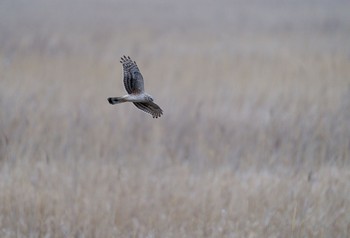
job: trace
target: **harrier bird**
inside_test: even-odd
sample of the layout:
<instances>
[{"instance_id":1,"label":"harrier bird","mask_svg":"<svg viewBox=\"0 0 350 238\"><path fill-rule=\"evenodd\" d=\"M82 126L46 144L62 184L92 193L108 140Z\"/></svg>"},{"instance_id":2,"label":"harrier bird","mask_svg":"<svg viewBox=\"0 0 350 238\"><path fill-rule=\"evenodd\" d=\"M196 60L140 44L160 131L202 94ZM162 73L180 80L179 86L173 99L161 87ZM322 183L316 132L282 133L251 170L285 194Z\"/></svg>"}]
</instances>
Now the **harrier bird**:
<instances>
[{"instance_id":1,"label":"harrier bird","mask_svg":"<svg viewBox=\"0 0 350 238\"><path fill-rule=\"evenodd\" d=\"M130 57L123 56L120 61L123 66L124 76L124 80L123 78L125 88L128 94L124 96L120 97L111 97L107 99L110 104L117 104L127 102L133 102L136 107L153 116L153 118L159 118L163 113L162 109L156 104L153 102L153 98L148 94L144 92L144 81L139 69L135 61L132 61Z\"/></svg>"}]
</instances>

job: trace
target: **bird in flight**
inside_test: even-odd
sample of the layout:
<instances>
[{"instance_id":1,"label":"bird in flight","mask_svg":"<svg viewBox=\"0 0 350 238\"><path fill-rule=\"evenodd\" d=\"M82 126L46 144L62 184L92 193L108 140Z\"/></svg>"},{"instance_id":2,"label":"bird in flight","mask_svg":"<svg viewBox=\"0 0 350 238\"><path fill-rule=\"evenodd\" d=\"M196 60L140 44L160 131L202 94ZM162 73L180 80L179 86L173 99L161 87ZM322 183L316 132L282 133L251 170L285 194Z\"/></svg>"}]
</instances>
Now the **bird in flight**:
<instances>
[{"instance_id":1,"label":"bird in flight","mask_svg":"<svg viewBox=\"0 0 350 238\"><path fill-rule=\"evenodd\" d=\"M136 107L142 110L147 113L151 114L155 118L160 117L163 113L162 109L158 105L153 102L152 96L144 92L144 81L139 69L135 61L132 61L130 57L122 56L120 63L122 63L123 69L123 79L125 88L128 94L124 96L120 97L112 97L108 98L108 102L113 105L113 104L117 104L127 102L133 102Z\"/></svg>"}]
</instances>

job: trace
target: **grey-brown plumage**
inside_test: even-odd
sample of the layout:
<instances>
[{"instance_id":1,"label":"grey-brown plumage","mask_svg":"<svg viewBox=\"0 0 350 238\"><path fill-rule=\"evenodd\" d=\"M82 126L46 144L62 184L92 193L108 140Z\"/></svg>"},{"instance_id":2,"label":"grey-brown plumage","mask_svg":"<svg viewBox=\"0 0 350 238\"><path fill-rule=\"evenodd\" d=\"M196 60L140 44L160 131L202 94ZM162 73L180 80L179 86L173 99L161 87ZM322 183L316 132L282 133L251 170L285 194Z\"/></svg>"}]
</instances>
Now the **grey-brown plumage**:
<instances>
[{"instance_id":1,"label":"grey-brown plumage","mask_svg":"<svg viewBox=\"0 0 350 238\"><path fill-rule=\"evenodd\" d=\"M123 80L125 88L128 94L122 97L112 97L107 99L110 104L115 104L127 102L133 102L136 107L142 110L147 113L151 114L155 118L160 117L163 113L162 109L158 105L153 102L153 98L148 94L144 92L144 81L139 69L135 61L132 61L130 57L123 56L120 61L123 66L123 76L124 76Z\"/></svg>"}]
</instances>

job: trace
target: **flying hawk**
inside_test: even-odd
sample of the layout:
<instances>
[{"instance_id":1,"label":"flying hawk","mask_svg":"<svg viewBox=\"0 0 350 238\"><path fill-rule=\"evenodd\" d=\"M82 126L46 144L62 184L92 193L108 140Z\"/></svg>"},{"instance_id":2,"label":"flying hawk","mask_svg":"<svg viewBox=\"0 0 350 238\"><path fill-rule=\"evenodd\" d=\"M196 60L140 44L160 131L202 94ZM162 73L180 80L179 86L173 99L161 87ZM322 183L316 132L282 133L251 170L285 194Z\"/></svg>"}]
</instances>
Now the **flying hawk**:
<instances>
[{"instance_id":1,"label":"flying hawk","mask_svg":"<svg viewBox=\"0 0 350 238\"><path fill-rule=\"evenodd\" d=\"M133 102L136 107L153 116L153 118L159 118L163 113L162 109L156 104L153 101L152 96L144 92L144 81L139 69L135 61L132 61L130 57L123 56L120 61L123 66L124 76L124 80L123 78L125 88L128 94L124 96L120 97L111 97L107 99L110 104L117 104L127 102Z\"/></svg>"}]
</instances>

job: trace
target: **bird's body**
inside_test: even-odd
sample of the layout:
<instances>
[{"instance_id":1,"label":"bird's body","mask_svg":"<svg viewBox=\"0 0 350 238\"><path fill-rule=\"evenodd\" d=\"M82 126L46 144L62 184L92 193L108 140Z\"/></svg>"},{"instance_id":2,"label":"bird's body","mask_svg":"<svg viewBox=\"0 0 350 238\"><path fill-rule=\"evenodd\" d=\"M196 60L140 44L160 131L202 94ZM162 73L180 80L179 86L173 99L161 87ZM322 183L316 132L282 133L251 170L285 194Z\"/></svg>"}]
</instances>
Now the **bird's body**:
<instances>
[{"instance_id":1,"label":"bird's body","mask_svg":"<svg viewBox=\"0 0 350 238\"><path fill-rule=\"evenodd\" d=\"M111 97L107 99L110 104L117 104L127 102L133 102L136 107L150 114L155 118L160 117L163 113L162 109L158 105L153 102L152 96L144 92L144 83L143 78L141 74L135 61L131 61L130 57L123 56L120 61L123 66L124 76L124 80L123 78L125 88L128 93L127 95L120 97Z\"/></svg>"},{"instance_id":2,"label":"bird's body","mask_svg":"<svg viewBox=\"0 0 350 238\"><path fill-rule=\"evenodd\" d=\"M119 97L109 98L108 101L112 104L116 104L126 102L146 102L144 101L152 102L153 100L153 99L150 95L146 94L128 94L121 97Z\"/></svg>"}]
</instances>

